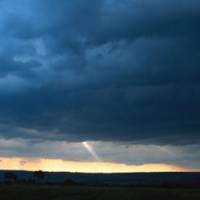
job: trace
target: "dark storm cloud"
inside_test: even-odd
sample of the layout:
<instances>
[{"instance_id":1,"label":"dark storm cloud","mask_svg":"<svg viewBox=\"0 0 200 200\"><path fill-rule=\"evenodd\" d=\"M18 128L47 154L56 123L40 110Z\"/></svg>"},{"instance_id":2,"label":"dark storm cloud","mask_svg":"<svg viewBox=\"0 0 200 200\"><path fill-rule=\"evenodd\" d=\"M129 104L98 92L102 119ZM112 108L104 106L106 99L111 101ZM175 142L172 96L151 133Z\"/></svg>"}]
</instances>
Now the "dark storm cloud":
<instances>
[{"instance_id":1,"label":"dark storm cloud","mask_svg":"<svg viewBox=\"0 0 200 200\"><path fill-rule=\"evenodd\" d=\"M200 50L199 43L200 5L199 1L168 1L164 2L160 0L147 1L131 0L87 0L61 1L57 2L53 0L36 1L30 0L19 0L15 1L1 1L1 13L0 40L2 44L0 48L0 108L1 136L9 138L31 138L75 141L92 140L127 141L145 143L199 143L200 119L200 96L199 92L200 88Z\"/></svg>"}]
</instances>

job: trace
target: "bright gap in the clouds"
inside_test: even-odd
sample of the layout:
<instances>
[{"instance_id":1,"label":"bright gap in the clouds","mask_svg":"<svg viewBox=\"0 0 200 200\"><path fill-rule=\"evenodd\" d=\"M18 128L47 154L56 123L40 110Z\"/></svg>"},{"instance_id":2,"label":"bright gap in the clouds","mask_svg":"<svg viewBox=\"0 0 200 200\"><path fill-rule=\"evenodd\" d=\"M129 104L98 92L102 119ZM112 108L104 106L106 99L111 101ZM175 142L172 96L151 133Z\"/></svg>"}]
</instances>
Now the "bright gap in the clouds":
<instances>
[{"instance_id":1,"label":"bright gap in the clouds","mask_svg":"<svg viewBox=\"0 0 200 200\"><path fill-rule=\"evenodd\" d=\"M121 172L119 173L138 172L182 172L189 171L189 169L182 167L174 165L166 164L155 164L133 165L128 165L120 163L98 162L90 162L66 161L58 159L42 159L12 158L0 158L1 162L0 166L0 170L25 170L32 171L39 170L55 172L60 172L58 171L67 172L72 172L95 173L116 173Z\"/></svg>"}]
</instances>

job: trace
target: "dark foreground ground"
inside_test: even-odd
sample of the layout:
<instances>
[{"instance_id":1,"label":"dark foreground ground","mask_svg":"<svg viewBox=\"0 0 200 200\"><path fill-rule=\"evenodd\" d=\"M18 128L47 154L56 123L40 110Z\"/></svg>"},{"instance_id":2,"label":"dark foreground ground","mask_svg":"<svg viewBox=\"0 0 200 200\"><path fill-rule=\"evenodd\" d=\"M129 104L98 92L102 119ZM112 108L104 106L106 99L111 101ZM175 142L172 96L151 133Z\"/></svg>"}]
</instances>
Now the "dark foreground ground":
<instances>
[{"instance_id":1,"label":"dark foreground ground","mask_svg":"<svg viewBox=\"0 0 200 200\"><path fill-rule=\"evenodd\" d=\"M23 185L16 186L12 185L8 186L0 186L0 200L80 200L113 200L145 200L200 200L200 188L170 188L158 187L160 188L152 187L108 187L97 187L75 186L47 186Z\"/></svg>"}]
</instances>

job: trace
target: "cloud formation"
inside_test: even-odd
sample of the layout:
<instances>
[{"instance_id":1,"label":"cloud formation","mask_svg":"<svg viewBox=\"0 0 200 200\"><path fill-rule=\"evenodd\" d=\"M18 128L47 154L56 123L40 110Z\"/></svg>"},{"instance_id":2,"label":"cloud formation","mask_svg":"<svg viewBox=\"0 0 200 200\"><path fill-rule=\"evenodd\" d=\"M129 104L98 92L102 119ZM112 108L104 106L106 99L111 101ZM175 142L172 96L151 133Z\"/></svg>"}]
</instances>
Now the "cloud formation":
<instances>
[{"instance_id":1,"label":"cloud formation","mask_svg":"<svg viewBox=\"0 0 200 200\"><path fill-rule=\"evenodd\" d=\"M191 144L200 142L200 105L199 107L200 97L199 91L200 87L200 49L199 44L200 2L196 0L170 1L164 2L160 0L147 1L131 0L80 0L68 1L60 0L59 3L52 0L18 0L14 2L10 0L1 0L0 5L1 9L0 20L0 113L0 133L2 137L47 140L83 141L87 140L106 141L129 141L144 144Z\"/></svg>"},{"instance_id":2,"label":"cloud formation","mask_svg":"<svg viewBox=\"0 0 200 200\"><path fill-rule=\"evenodd\" d=\"M200 145L187 145L183 146L165 145L148 145L120 143L106 142L87 142L87 147L89 144L90 152L92 148L92 154L84 147L82 143L70 143L63 141L50 141L34 142L23 139L9 139L11 140L0 139L0 147L1 157L6 159L11 158L15 159L20 157L25 161L20 164L28 163L29 165L32 161L36 162L40 159L53 159L51 160L59 159L64 161L79 162L83 162L116 163L122 163L128 165L136 165L141 166L147 164L159 164L174 165L181 166L190 170L200 170L200 154L198 150L200 147ZM160 170L155 168L154 170ZM51 167L54 166L52 163ZM1 169L1 162L0 167Z\"/></svg>"}]
</instances>

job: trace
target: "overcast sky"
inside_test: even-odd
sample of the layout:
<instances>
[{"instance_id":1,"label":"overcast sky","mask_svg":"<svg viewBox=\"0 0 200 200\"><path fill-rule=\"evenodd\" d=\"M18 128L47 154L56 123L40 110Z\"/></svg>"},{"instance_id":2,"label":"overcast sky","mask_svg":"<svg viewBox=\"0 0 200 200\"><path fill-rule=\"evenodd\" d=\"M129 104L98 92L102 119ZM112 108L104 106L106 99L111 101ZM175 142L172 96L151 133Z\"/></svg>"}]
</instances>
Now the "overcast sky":
<instances>
[{"instance_id":1,"label":"overcast sky","mask_svg":"<svg viewBox=\"0 0 200 200\"><path fill-rule=\"evenodd\" d=\"M88 161L92 159L91 155L81 150L83 141L91 141L93 146L101 158L106 161L133 164L156 163L166 163L175 164L200 170L200 154L198 150L200 146L200 36L200 0L194 0L96 0L14 0L0 0L0 139L0 148L1 156L10 157L18 156L35 157L60 158L66 160Z\"/></svg>"}]
</instances>

